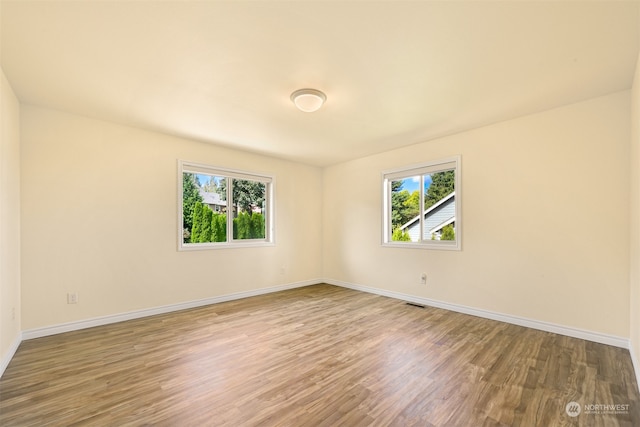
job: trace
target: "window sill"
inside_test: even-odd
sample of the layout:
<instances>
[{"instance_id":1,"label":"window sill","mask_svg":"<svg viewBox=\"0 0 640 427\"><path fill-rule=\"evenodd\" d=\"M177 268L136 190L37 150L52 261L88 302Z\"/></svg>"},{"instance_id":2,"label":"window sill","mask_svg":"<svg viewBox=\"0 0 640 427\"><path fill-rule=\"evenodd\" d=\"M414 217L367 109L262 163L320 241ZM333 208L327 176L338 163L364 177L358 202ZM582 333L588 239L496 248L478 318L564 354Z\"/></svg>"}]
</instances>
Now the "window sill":
<instances>
[{"instance_id":1,"label":"window sill","mask_svg":"<svg viewBox=\"0 0 640 427\"><path fill-rule=\"evenodd\" d=\"M439 240L439 243L423 242L425 243L413 242L383 242L382 247L395 248L413 249L434 250L461 251L461 245L457 242L445 243Z\"/></svg>"},{"instance_id":2,"label":"window sill","mask_svg":"<svg viewBox=\"0 0 640 427\"><path fill-rule=\"evenodd\" d=\"M275 242L255 241L246 241L248 242L220 243L210 243L188 244L180 244L177 251L194 251L209 250L232 249L244 248L267 247L271 247L275 246Z\"/></svg>"}]
</instances>

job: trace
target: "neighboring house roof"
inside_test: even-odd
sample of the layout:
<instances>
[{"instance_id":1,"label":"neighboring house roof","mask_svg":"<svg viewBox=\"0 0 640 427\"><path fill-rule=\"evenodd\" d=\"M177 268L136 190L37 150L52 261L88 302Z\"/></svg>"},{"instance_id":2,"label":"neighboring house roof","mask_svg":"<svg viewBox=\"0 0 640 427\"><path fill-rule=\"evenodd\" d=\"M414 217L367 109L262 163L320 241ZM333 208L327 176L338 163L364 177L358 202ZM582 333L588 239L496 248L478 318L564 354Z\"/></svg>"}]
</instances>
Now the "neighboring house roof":
<instances>
[{"instance_id":1,"label":"neighboring house roof","mask_svg":"<svg viewBox=\"0 0 640 427\"><path fill-rule=\"evenodd\" d=\"M225 200L221 200L220 195L217 193L205 192L202 188L198 188L199 193L203 200L203 204L211 205L226 206L227 204Z\"/></svg>"},{"instance_id":2,"label":"neighboring house roof","mask_svg":"<svg viewBox=\"0 0 640 427\"><path fill-rule=\"evenodd\" d=\"M422 239L428 239L430 238L448 224L455 224L455 192L453 192L426 210L424 214L424 226ZM420 240L420 216L418 215L403 225L401 229L409 234L412 241L416 241Z\"/></svg>"},{"instance_id":3,"label":"neighboring house roof","mask_svg":"<svg viewBox=\"0 0 640 427\"><path fill-rule=\"evenodd\" d=\"M430 207L424 212L425 218L429 217L431 215L441 206L445 204L455 200L455 191L454 191ZM400 229L404 229L411 226L419 220L420 216L419 214L413 218L400 227ZM444 221L440 227L436 227L436 230L448 224ZM452 220L447 223L453 222Z\"/></svg>"},{"instance_id":4,"label":"neighboring house roof","mask_svg":"<svg viewBox=\"0 0 640 427\"><path fill-rule=\"evenodd\" d=\"M428 231L430 235L439 231L446 226L453 223L455 228L455 217L453 216L451 217L434 227L430 230Z\"/></svg>"}]
</instances>

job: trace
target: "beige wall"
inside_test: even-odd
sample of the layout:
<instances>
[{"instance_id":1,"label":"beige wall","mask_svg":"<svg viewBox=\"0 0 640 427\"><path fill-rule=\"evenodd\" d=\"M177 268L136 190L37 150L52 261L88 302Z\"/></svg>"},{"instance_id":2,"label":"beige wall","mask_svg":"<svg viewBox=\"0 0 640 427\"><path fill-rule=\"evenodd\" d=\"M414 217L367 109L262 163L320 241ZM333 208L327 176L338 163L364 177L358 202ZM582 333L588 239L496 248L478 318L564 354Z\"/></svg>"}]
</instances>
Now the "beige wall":
<instances>
[{"instance_id":1,"label":"beige wall","mask_svg":"<svg viewBox=\"0 0 640 427\"><path fill-rule=\"evenodd\" d=\"M19 103L1 68L0 71L0 360L7 356L9 351L17 342L21 332L20 315L20 175L20 110Z\"/></svg>"},{"instance_id":2,"label":"beige wall","mask_svg":"<svg viewBox=\"0 0 640 427\"><path fill-rule=\"evenodd\" d=\"M640 243L640 57L639 55L635 72L634 81L631 93L631 151L630 160L631 176L630 201L631 205L630 214L630 334L632 354L635 358L636 369L640 369ZM635 373L640 376L640 372Z\"/></svg>"},{"instance_id":3,"label":"beige wall","mask_svg":"<svg viewBox=\"0 0 640 427\"><path fill-rule=\"evenodd\" d=\"M22 330L30 329L323 277L622 337L629 337L630 311L637 317L638 307L629 306L629 282L634 283L634 263L629 261L630 237L629 123L631 99L638 100L636 87L633 93L626 91L330 167L325 170L30 106L22 106ZM277 241L276 247L187 252L176 252L176 159L269 173L276 175ZM381 170L449 156L462 154L464 240L461 252L381 248ZM80 304L66 305L66 292L79 292ZM421 272L428 273L428 286L418 284Z\"/></svg>"},{"instance_id":4,"label":"beige wall","mask_svg":"<svg viewBox=\"0 0 640 427\"><path fill-rule=\"evenodd\" d=\"M321 278L321 169L289 162L39 108L22 106L22 266L23 330L212 297L313 279ZM237 169L274 174L276 181L276 247L177 252L177 159ZM78 292L79 304L66 304L66 293Z\"/></svg>"},{"instance_id":5,"label":"beige wall","mask_svg":"<svg viewBox=\"0 0 640 427\"><path fill-rule=\"evenodd\" d=\"M629 337L629 141L630 93L626 91L599 98L330 167L325 170L323 213L324 276L329 279L391 291L623 337ZM458 154L462 155L463 251L456 252L381 247L381 170L447 157ZM428 273L428 286L420 285L420 272Z\"/></svg>"}]
</instances>

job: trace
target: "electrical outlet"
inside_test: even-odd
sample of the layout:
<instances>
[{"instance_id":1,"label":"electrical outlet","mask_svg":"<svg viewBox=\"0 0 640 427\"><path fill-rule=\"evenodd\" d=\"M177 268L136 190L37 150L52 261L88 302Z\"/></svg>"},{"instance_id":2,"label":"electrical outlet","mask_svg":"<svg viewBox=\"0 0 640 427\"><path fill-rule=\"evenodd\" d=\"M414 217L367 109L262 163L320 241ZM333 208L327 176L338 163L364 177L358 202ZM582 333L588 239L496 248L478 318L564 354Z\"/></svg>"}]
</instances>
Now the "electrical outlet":
<instances>
[{"instance_id":1,"label":"electrical outlet","mask_svg":"<svg viewBox=\"0 0 640 427\"><path fill-rule=\"evenodd\" d=\"M78 294L75 292L71 292L67 294L67 303L70 304L77 304L78 302Z\"/></svg>"},{"instance_id":2,"label":"electrical outlet","mask_svg":"<svg viewBox=\"0 0 640 427\"><path fill-rule=\"evenodd\" d=\"M12 316L12 320L15 320L16 316L15 309L15 307L12 307L12 313L11 311L12 315L10 316Z\"/></svg>"},{"instance_id":3,"label":"electrical outlet","mask_svg":"<svg viewBox=\"0 0 640 427\"><path fill-rule=\"evenodd\" d=\"M427 281L427 274L423 272L421 275L420 279L420 283L424 285L426 285Z\"/></svg>"}]
</instances>

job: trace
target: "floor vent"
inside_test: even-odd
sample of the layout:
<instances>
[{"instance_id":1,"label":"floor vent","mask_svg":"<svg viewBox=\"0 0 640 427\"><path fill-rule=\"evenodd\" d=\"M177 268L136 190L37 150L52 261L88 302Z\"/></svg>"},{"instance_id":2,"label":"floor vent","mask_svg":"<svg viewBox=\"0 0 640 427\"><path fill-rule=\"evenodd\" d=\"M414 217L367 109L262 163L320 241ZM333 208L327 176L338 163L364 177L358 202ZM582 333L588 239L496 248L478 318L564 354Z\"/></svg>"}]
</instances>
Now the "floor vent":
<instances>
[{"instance_id":1,"label":"floor vent","mask_svg":"<svg viewBox=\"0 0 640 427\"><path fill-rule=\"evenodd\" d=\"M412 306L420 308L425 308L425 305L423 305L411 302L406 302L406 305Z\"/></svg>"}]
</instances>

